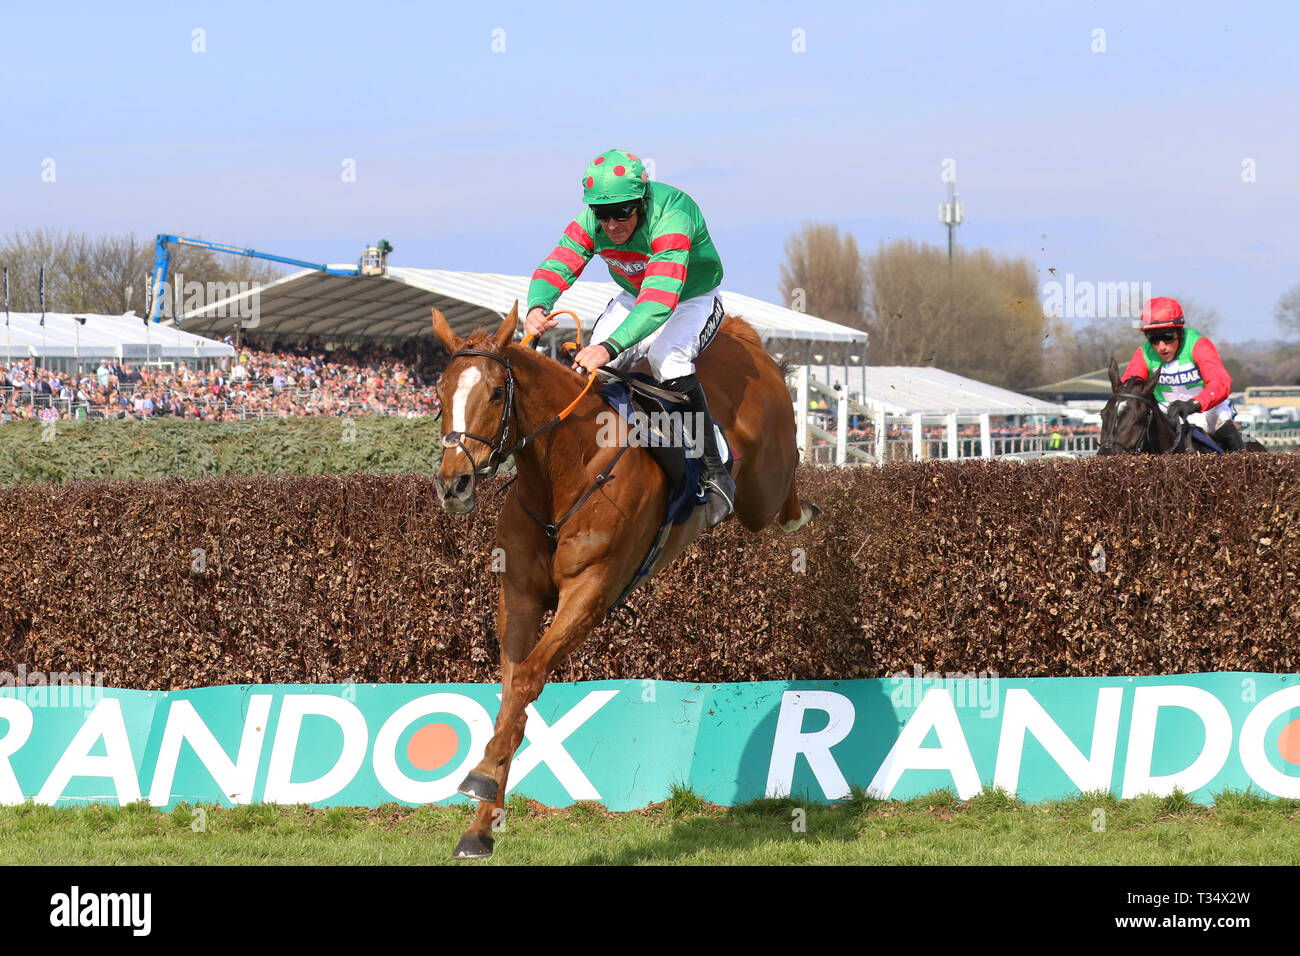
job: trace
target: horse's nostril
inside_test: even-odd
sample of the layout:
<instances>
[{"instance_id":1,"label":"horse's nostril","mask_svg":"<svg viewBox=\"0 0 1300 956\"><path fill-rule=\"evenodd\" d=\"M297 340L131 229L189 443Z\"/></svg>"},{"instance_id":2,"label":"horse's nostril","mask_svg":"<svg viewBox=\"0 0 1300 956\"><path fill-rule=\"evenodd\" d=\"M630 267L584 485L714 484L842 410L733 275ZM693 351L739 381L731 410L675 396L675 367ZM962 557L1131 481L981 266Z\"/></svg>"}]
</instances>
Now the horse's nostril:
<instances>
[{"instance_id":1,"label":"horse's nostril","mask_svg":"<svg viewBox=\"0 0 1300 956\"><path fill-rule=\"evenodd\" d=\"M452 491L453 495L457 497L463 496L467 491L470 485L472 479L470 475L461 475L456 480L453 486Z\"/></svg>"}]
</instances>

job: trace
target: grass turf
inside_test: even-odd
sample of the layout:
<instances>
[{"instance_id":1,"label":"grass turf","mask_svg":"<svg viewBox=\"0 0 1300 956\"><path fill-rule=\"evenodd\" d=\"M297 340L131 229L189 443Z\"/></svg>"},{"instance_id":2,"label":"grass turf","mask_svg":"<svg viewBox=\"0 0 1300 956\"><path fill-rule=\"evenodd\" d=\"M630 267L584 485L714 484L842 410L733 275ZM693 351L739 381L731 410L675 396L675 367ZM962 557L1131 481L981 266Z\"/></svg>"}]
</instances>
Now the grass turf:
<instances>
[{"instance_id":1,"label":"grass turf","mask_svg":"<svg viewBox=\"0 0 1300 956\"><path fill-rule=\"evenodd\" d=\"M1200 806L1181 794L1118 800L1109 794L1085 794L1066 800L1028 806L998 791L963 802L944 789L910 801L876 801L858 792L849 800L827 806L793 799L756 801L733 809L709 805L687 790L677 790L669 800L635 812L612 814L598 804L580 803L554 810L519 796L511 797L491 865L653 864L758 865L1221 865L1300 864L1300 802L1237 792L1218 794L1214 806ZM403 865L451 864L451 850L471 817L471 806L350 808L181 806L162 814L145 804L54 808L29 804L0 808L0 863L82 865L180 864Z\"/></svg>"}]
</instances>

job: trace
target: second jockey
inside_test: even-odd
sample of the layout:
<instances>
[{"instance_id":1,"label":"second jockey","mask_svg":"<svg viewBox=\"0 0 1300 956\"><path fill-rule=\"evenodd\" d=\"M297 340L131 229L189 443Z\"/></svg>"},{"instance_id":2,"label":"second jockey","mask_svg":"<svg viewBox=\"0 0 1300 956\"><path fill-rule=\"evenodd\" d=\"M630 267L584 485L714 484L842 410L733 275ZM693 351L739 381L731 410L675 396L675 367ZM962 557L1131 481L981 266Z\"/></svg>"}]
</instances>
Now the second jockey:
<instances>
[{"instance_id":1,"label":"second jockey","mask_svg":"<svg viewBox=\"0 0 1300 956\"><path fill-rule=\"evenodd\" d=\"M574 356L575 367L590 371L607 364L626 371L645 358L655 378L665 387L687 395L685 410L700 422L707 526L716 526L734 510L735 484L721 459L717 438L703 389L695 374L694 360L713 339L725 314L717 291L724 271L699 207L684 191L649 179L643 163L633 154L613 148L592 160L582 180L584 209L566 228L556 247L534 272L529 288L525 331L536 336L558 324L546 316L559 297L577 279L594 254L600 256L623 291L609 302L593 329L590 343Z\"/></svg>"},{"instance_id":2,"label":"second jockey","mask_svg":"<svg viewBox=\"0 0 1300 956\"><path fill-rule=\"evenodd\" d=\"M1159 381L1153 396L1170 417L1185 416L1188 422L1205 430L1227 451L1242 451L1245 444L1234 421L1235 410L1229 398L1231 381L1217 350L1209 338L1194 329L1185 327L1183 312L1179 301L1168 297L1155 297L1147 303L1141 315L1141 329L1148 341L1136 351L1122 375L1122 380L1145 379L1157 374Z\"/></svg>"}]
</instances>

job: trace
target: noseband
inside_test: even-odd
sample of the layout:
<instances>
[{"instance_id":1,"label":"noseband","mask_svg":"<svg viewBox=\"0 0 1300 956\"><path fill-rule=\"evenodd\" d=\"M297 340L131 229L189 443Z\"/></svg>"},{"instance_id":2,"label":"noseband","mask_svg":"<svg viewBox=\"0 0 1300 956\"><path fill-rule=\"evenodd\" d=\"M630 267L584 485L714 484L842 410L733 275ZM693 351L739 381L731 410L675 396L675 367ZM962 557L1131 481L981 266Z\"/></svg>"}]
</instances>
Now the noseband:
<instances>
[{"instance_id":1,"label":"noseband","mask_svg":"<svg viewBox=\"0 0 1300 956\"><path fill-rule=\"evenodd\" d=\"M492 478L505 459L565 420L569 411L577 405L577 400L571 405L540 428L522 437L514 444L507 447L511 431L510 419L514 417L516 388L512 365L507 357L489 351L477 349L462 349L451 354L449 363L462 356L483 356L498 362L506 368L507 380L503 411L497 434L493 439L466 432L449 432L443 436L444 446L451 445L457 447L471 463L471 495L475 493L477 476ZM547 522L524 503L516 486L516 496L523 510L542 527L549 539L552 551L556 548L559 529L572 517L594 492L614 477L613 468L631 445L624 444L564 516L552 522ZM473 439L490 447L488 461L481 467L464 446L465 438Z\"/></svg>"}]
</instances>

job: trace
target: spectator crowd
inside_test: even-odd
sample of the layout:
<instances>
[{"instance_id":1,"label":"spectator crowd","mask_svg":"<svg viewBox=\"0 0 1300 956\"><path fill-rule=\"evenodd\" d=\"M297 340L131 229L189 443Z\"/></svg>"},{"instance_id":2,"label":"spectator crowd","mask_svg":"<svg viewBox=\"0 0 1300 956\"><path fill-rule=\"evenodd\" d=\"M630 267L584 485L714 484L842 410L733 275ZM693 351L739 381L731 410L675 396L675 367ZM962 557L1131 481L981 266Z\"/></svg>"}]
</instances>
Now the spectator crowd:
<instances>
[{"instance_id":1,"label":"spectator crowd","mask_svg":"<svg viewBox=\"0 0 1300 956\"><path fill-rule=\"evenodd\" d=\"M169 366L140 367L108 361L100 362L93 372L72 373L36 367L30 358L0 364L0 421L59 418L120 419L181 418L210 421L318 415L339 416L395 415L405 417L437 415L440 407L434 388L447 356L436 343L408 342L396 349L376 347L329 349L316 340L290 345L246 339L234 356L206 369L181 361Z\"/></svg>"}]
</instances>

